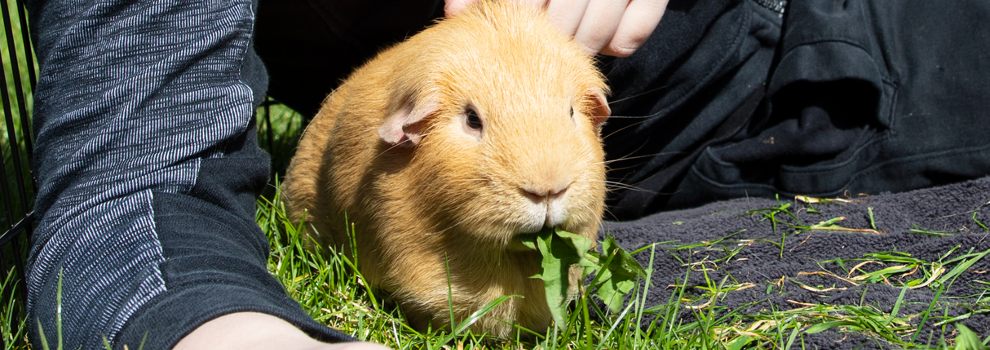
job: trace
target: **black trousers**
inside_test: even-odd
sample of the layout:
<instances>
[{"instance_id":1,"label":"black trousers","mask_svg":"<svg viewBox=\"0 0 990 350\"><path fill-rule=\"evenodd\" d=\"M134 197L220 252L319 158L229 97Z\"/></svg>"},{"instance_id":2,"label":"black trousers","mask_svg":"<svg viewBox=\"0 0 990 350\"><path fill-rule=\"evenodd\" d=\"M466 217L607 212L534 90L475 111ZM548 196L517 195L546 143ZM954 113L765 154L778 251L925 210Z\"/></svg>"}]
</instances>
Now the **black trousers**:
<instances>
[{"instance_id":1,"label":"black trousers","mask_svg":"<svg viewBox=\"0 0 990 350\"><path fill-rule=\"evenodd\" d=\"M613 89L612 116L604 131L610 180L619 184L610 190L608 202L613 219L630 219L663 210L693 206L734 197L788 195L836 196L902 191L990 175L990 34L990 2L978 0L945 2L913 1L791 1L783 8L774 0L671 1L660 25L648 42L631 57L619 59L602 58L601 65ZM356 66L382 48L416 32L442 14L442 1L382 2L299 0L261 3L257 26L256 46L271 75L270 95L311 116L327 93Z\"/></svg>"}]
</instances>

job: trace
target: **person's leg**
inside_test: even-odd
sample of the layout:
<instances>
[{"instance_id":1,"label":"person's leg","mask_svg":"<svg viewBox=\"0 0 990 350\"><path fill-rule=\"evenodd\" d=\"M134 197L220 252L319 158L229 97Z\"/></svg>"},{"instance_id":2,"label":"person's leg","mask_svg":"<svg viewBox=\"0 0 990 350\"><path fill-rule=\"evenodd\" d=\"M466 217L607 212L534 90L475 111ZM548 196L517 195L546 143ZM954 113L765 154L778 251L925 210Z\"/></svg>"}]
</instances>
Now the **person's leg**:
<instances>
[{"instance_id":1,"label":"person's leg","mask_svg":"<svg viewBox=\"0 0 990 350\"><path fill-rule=\"evenodd\" d=\"M699 196L701 200L748 196L807 195L822 197L904 191L990 175L990 140L981 126L990 116L990 84L986 53L990 51L990 29L983 21L990 13L990 3L983 1L960 1L938 5L923 1L825 1L817 2L790 2L778 57L767 83L766 110L754 116L754 124L728 141L709 148L697 160L668 203L675 206L696 205Z\"/></svg>"},{"instance_id":2,"label":"person's leg","mask_svg":"<svg viewBox=\"0 0 990 350\"><path fill-rule=\"evenodd\" d=\"M901 191L990 175L990 140L980 126L986 121L990 103L990 73L984 53L990 51L990 29L981 20L990 14L990 3L964 0L940 7L924 1L814 1L788 2L781 32L778 19L766 15L774 0L738 0L703 27L700 40L671 64L664 64L665 27L663 22L648 44L631 58L616 61L607 73L615 91L613 117L606 129L606 145L612 168L609 179L622 185L610 194L610 210L618 219L630 219L661 210L695 206L716 200L746 196L807 195L827 197L848 194ZM676 2L672 2L665 21L678 13ZM687 17L699 10L682 3Z\"/></svg>"},{"instance_id":3,"label":"person's leg","mask_svg":"<svg viewBox=\"0 0 990 350\"><path fill-rule=\"evenodd\" d=\"M209 1L205 2L100 0L91 2L37 1L29 3L41 72L35 95L34 125L37 137L34 170L39 190L34 210L39 219L28 263L28 309L32 343L40 345L40 329L50 338L60 326L67 348L102 348L104 338L116 347L168 348L201 324L226 314L252 310L280 317L314 337L327 341L351 339L311 320L266 269L267 241L254 220L256 194L267 182L269 158L257 145L252 121L253 109L265 96L265 72L250 46L256 5L249 0Z\"/></svg>"},{"instance_id":4,"label":"person's leg","mask_svg":"<svg viewBox=\"0 0 990 350\"><path fill-rule=\"evenodd\" d=\"M700 2L685 0L672 0L660 25L644 46L628 58L605 61L602 67L614 92L610 98L613 114L603 130L607 158L609 162L609 219L631 219L665 208L692 163L707 146L725 140L739 131L748 121L762 97L763 85L771 66L780 33L781 18L774 1L734 0Z\"/></svg>"}]
</instances>

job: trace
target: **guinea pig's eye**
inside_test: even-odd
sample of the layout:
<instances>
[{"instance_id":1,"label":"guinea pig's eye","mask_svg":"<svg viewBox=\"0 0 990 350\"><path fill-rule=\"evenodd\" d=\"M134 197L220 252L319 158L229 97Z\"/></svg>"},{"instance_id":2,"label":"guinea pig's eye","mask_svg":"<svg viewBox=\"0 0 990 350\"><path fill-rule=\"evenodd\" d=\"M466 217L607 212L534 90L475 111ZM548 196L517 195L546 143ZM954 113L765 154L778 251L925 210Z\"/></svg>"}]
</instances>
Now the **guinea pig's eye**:
<instances>
[{"instance_id":1,"label":"guinea pig's eye","mask_svg":"<svg viewBox=\"0 0 990 350\"><path fill-rule=\"evenodd\" d=\"M477 111L471 106L465 107L466 125L472 129L480 131L483 127L482 121L478 115Z\"/></svg>"},{"instance_id":2,"label":"guinea pig's eye","mask_svg":"<svg viewBox=\"0 0 990 350\"><path fill-rule=\"evenodd\" d=\"M572 119L574 118L574 109L572 105L569 110L569 114Z\"/></svg>"}]
</instances>

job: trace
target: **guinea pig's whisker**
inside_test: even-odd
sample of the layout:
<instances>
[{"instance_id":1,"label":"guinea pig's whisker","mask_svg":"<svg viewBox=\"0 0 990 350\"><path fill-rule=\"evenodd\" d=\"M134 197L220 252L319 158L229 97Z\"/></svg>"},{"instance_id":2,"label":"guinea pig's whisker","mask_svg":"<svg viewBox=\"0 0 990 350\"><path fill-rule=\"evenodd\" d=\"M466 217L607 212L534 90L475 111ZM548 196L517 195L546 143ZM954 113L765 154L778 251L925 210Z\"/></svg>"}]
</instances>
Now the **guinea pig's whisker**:
<instances>
[{"instance_id":1,"label":"guinea pig's whisker","mask_svg":"<svg viewBox=\"0 0 990 350\"><path fill-rule=\"evenodd\" d=\"M620 128L612 131L612 132L604 136L603 135L603 139L607 139L611 137L620 132L630 128L638 126L643 123L645 123L648 119L649 118L644 118L632 123L631 123Z\"/></svg>"},{"instance_id":2,"label":"guinea pig's whisker","mask_svg":"<svg viewBox=\"0 0 990 350\"><path fill-rule=\"evenodd\" d=\"M609 167L608 170L611 171L618 171L632 169L636 168L636 166L634 165L628 165L630 166L620 167Z\"/></svg>"},{"instance_id":3,"label":"guinea pig's whisker","mask_svg":"<svg viewBox=\"0 0 990 350\"><path fill-rule=\"evenodd\" d=\"M634 156L626 156L609 160L605 160L603 163L607 165L612 163L638 159L643 158L650 158L663 155L673 155L682 154L685 152L679 151L668 151L666 152L659 152L650 154L646 154Z\"/></svg>"},{"instance_id":4,"label":"guinea pig's whisker","mask_svg":"<svg viewBox=\"0 0 990 350\"><path fill-rule=\"evenodd\" d=\"M657 191L650 190L635 186L614 181L610 181L606 180L605 183L606 187L610 189L622 189L635 191L640 192L644 192L653 194L657 194Z\"/></svg>"},{"instance_id":5,"label":"guinea pig's whisker","mask_svg":"<svg viewBox=\"0 0 990 350\"><path fill-rule=\"evenodd\" d=\"M652 117L650 116L621 116L614 115L607 117L610 119L646 119Z\"/></svg>"},{"instance_id":6,"label":"guinea pig's whisker","mask_svg":"<svg viewBox=\"0 0 990 350\"><path fill-rule=\"evenodd\" d=\"M611 105L633 99L645 96L667 88L670 85L663 85L661 86L645 90L639 93L624 97L624 98L613 100L608 102L609 105Z\"/></svg>"},{"instance_id":7,"label":"guinea pig's whisker","mask_svg":"<svg viewBox=\"0 0 990 350\"><path fill-rule=\"evenodd\" d=\"M603 218L605 218L605 220L619 220L617 216L607 207L605 207L603 215ZM604 228L604 219L603 222L599 224L599 231L602 232Z\"/></svg>"},{"instance_id":8,"label":"guinea pig's whisker","mask_svg":"<svg viewBox=\"0 0 990 350\"><path fill-rule=\"evenodd\" d=\"M411 142L407 140L402 142L401 142L391 146L387 148L381 152L375 155L372 159L372 161L376 160L380 157L394 149L401 146L406 142Z\"/></svg>"},{"instance_id":9,"label":"guinea pig's whisker","mask_svg":"<svg viewBox=\"0 0 990 350\"><path fill-rule=\"evenodd\" d=\"M466 219L462 219L457 222L451 224L446 227L447 228L440 229L438 225L441 223L436 223L432 228L433 233L438 234L442 234L468 221Z\"/></svg>"},{"instance_id":10,"label":"guinea pig's whisker","mask_svg":"<svg viewBox=\"0 0 990 350\"><path fill-rule=\"evenodd\" d=\"M440 234L444 233L459 226L463 226L465 224L470 222L479 220L481 215L469 215L467 216L463 216L457 217L457 220L455 222L451 223L446 227L442 229L438 228L439 222L435 224L432 229L435 233Z\"/></svg>"},{"instance_id":11,"label":"guinea pig's whisker","mask_svg":"<svg viewBox=\"0 0 990 350\"><path fill-rule=\"evenodd\" d=\"M470 223L473 221L479 221L484 218L479 215L471 215L473 216L463 217L458 219L457 221L450 224L446 227L442 229L438 229L440 227L434 226L432 234L443 234L449 231L458 227L471 226L477 226ZM510 242L506 241L500 243L507 244Z\"/></svg>"}]
</instances>

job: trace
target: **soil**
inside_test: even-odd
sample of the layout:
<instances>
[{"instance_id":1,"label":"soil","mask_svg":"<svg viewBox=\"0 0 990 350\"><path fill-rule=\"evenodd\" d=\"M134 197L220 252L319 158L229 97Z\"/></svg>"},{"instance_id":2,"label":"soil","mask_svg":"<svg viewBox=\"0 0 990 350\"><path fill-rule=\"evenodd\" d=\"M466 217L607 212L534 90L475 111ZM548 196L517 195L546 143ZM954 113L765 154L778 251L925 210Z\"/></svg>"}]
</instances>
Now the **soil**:
<instances>
[{"instance_id":1,"label":"soil","mask_svg":"<svg viewBox=\"0 0 990 350\"><path fill-rule=\"evenodd\" d=\"M850 198L846 201L810 204L804 201L747 198L718 202L692 209L660 213L634 221L606 223L605 233L616 237L621 245L629 250L659 241L653 266L653 279L647 306L666 304L675 284L682 283L690 263L707 262L693 265L687 286L703 286L706 282L699 266L707 266L709 278L717 282L728 276L727 284L755 284L750 288L726 293L714 305L728 310L740 308L746 314L800 308L801 303L835 305L869 305L882 312L890 312L902 289L902 282L922 277L920 270L907 277L869 283L849 283L841 279L850 277L849 271L869 253L902 252L926 261L939 261L940 257L955 249L948 258L990 249L990 234L980 223L990 224L990 177L972 181L907 192ZM960 275L940 297L918 343L926 343L930 334L935 340L954 337L955 331L951 322L943 336L941 327L933 326L947 309L949 317L969 313L981 296L984 313L977 313L960 322L983 336L990 334L990 314L986 313L990 284L990 258L989 254ZM894 346L876 337L834 328L828 331L804 336L805 345L814 348L882 348ZM911 327L916 327L935 295L935 288L923 287L907 290L899 316L909 316ZM838 217L845 217L836 225L861 231L803 230L797 233L786 223L807 226ZM776 233L766 214L786 203L792 203L788 210L794 217L779 211ZM676 249L686 244L725 239L708 247ZM862 266L862 271L874 271L898 264L890 263L885 265L870 263ZM876 232L872 232L867 208L872 208ZM637 257L645 267L650 257L648 252ZM780 250L781 233L788 234ZM681 314L690 320L692 312L685 311ZM741 246L736 255L729 257L732 250ZM828 270L833 276L819 273Z\"/></svg>"}]
</instances>

